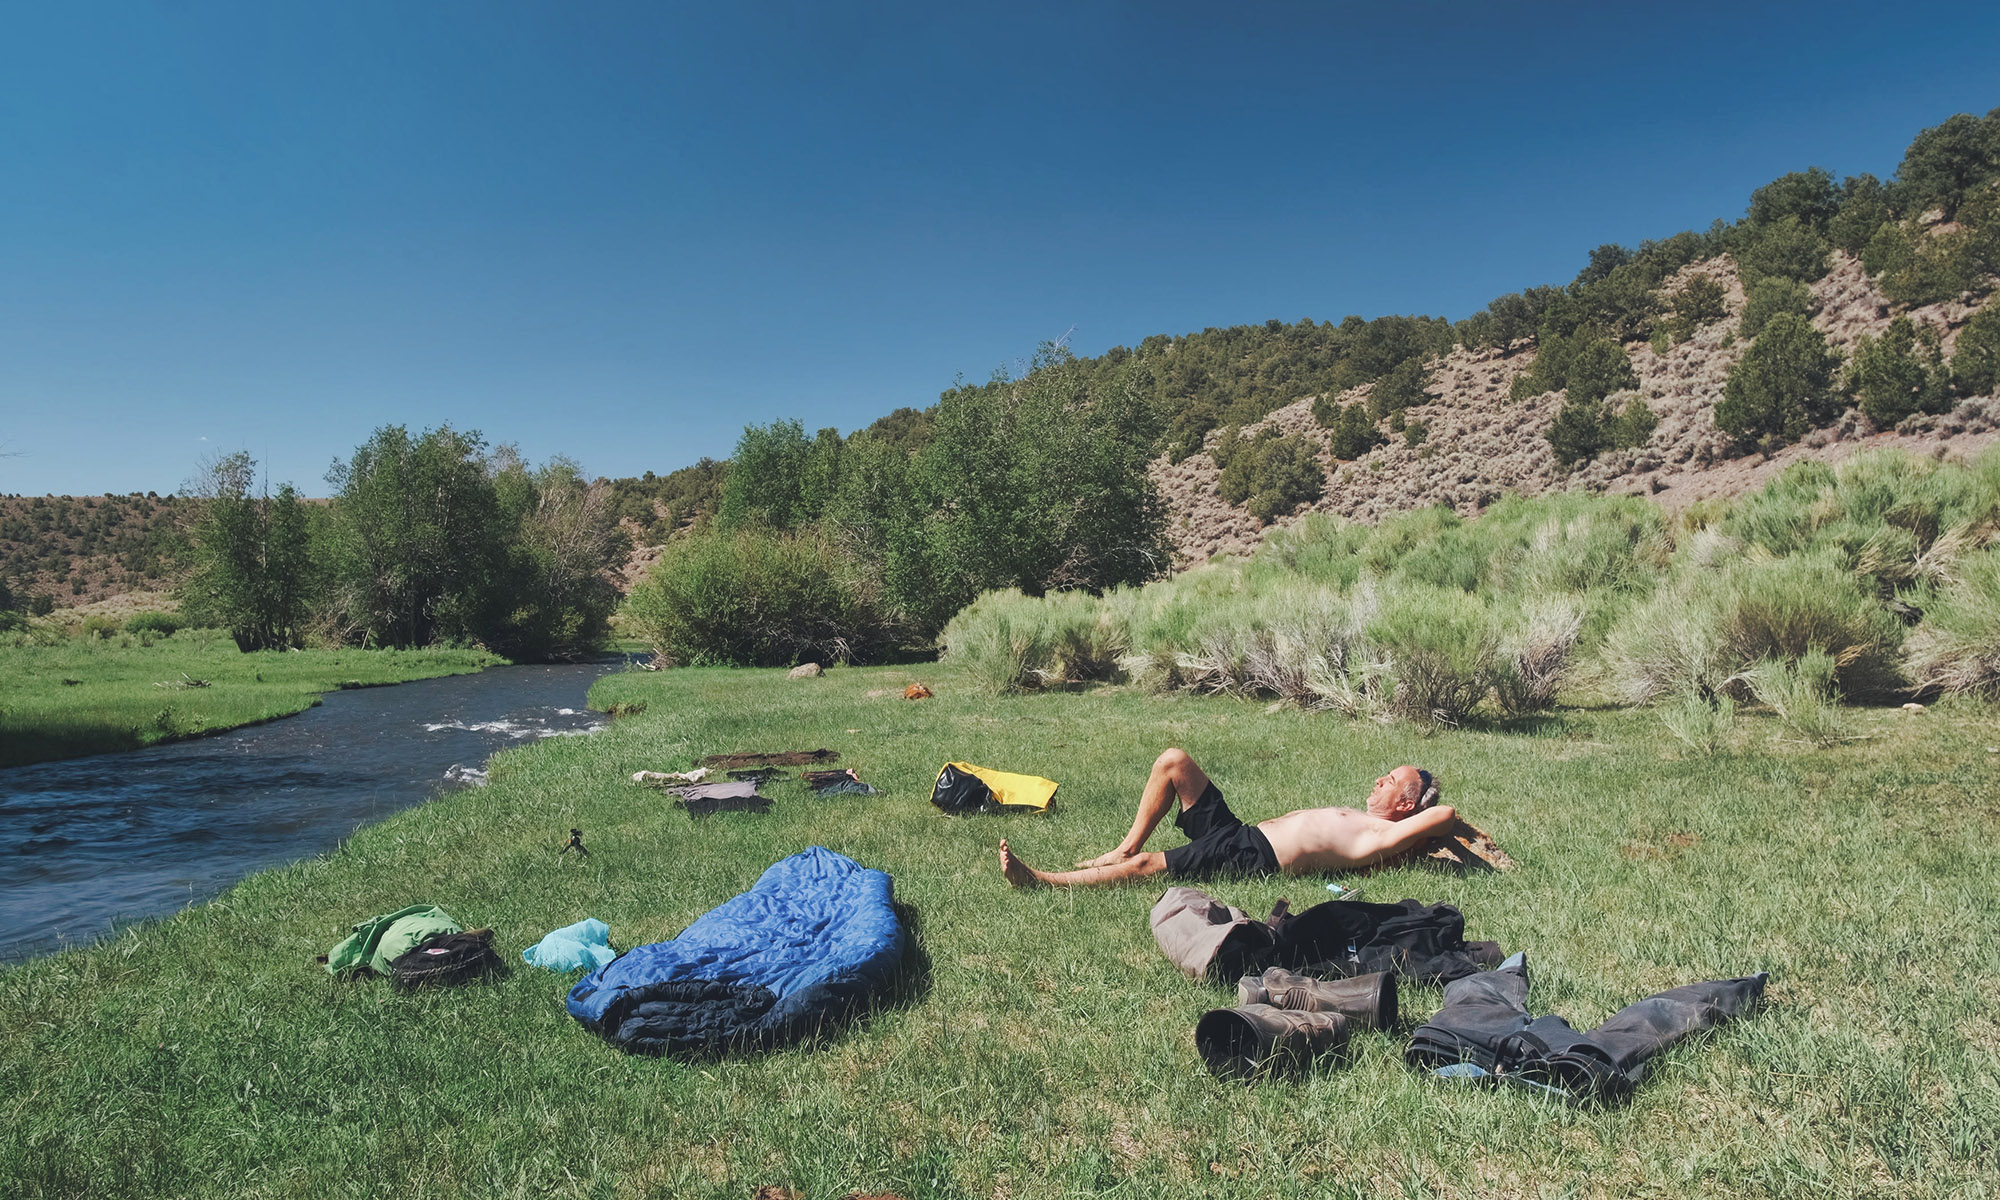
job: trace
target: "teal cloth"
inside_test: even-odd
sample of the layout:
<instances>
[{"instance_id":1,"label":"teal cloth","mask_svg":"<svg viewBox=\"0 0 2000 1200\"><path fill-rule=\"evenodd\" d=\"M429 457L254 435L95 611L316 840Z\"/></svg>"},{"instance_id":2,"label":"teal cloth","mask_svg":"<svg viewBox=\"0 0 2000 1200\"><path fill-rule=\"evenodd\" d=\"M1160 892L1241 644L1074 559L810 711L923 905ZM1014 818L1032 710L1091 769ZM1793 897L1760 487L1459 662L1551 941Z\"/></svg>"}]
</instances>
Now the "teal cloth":
<instances>
[{"instance_id":1,"label":"teal cloth","mask_svg":"<svg viewBox=\"0 0 2000 1200\"><path fill-rule=\"evenodd\" d=\"M608 942L609 926L600 920L588 918L551 932L535 945L524 951L522 956L525 963L561 972L586 968L595 969L612 961L616 956Z\"/></svg>"},{"instance_id":2,"label":"teal cloth","mask_svg":"<svg viewBox=\"0 0 2000 1200\"><path fill-rule=\"evenodd\" d=\"M328 953L326 969L331 974L366 968L387 976L394 959L436 934L462 932L462 927L440 908L424 903L370 918L354 926L354 932Z\"/></svg>"}]
</instances>

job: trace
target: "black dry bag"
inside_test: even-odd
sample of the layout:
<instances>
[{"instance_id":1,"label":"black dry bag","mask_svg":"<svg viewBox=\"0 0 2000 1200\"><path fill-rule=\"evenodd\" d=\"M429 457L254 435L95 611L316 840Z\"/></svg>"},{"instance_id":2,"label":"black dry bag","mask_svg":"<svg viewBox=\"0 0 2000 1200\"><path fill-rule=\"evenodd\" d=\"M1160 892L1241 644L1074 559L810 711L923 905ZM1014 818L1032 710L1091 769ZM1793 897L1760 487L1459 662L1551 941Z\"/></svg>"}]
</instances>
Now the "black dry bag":
<instances>
[{"instance_id":1,"label":"black dry bag","mask_svg":"<svg viewBox=\"0 0 2000 1200\"><path fill-rule=\"evenodd\" d=\"M948 814L961 815L994 810L999 807L991 787L978 777L953 765L947 764L940 773L931 798L933 804Z\"/></svg>"}]
</instances>

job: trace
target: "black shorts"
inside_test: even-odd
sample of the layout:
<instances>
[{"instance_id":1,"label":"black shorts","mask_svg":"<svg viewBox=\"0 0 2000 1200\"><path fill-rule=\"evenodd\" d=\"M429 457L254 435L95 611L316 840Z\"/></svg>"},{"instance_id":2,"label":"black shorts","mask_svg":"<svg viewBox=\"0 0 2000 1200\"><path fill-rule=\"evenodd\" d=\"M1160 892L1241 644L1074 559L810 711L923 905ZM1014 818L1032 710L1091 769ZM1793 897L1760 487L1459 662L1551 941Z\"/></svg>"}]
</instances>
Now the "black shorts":
<instances>
[{"instance_id":1,"label":"black shorts","mask_svg":"<svg viewBox=\"0 0 2000 1200\"><path fill-rule=\"evenodd\" d=\"M1168 875L1173 878L1197 880L1231 876L1271 875L1280 872L1280 865L1268 838L1258 827L1245 824L1230 809L1212 780L1194 804L1179 811L1175 825L1192 840L1187 844L1164 852Z\"/></svg>"}]
</instances>

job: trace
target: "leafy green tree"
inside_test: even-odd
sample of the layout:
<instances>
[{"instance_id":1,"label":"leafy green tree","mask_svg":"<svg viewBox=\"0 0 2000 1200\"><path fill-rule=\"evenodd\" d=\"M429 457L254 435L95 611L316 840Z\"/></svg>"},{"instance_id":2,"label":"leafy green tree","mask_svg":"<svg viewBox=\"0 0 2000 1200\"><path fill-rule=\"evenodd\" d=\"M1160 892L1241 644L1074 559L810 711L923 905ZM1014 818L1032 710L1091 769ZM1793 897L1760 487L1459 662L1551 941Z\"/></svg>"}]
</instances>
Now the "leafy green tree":
<instances>
[{"instance_id":1,"label":"leafy green tree","mask_svg":"<svg viewBox=\"0 0 2000 1200\"><path fill-rule=\"evenodd\" d=\"M1633 252L1625 247L1617 244L1603 244L1591 251L1586 265L1579 273L1571 287L1580 289L1609 277L1616 270L1633 261Z\"/></svg>"},{"instance_id":2,"label":"leafy green tree","mask_svg":"<svg viewBox=\"0 0 2000 1200\"><path fill-rule=\"evenodd\" d=\"M1849 382L1863 410L1878 428L1889 429L1913 413L1938 411L1945 401L1946 381L1936 332L1927 327L1919 334L1909 316L1895 317L1880 339L1863 335L1857 345L1849 370Z\"/></svg>"},{"instance_id":3,"label":"leafy green tree","mask_svg":"<svg viewBox=\"0 0 2000 1200\"><path fill-rule=\"evenodd\" d=\"M1738 264L1752 278L1776 276L1807 283L1823 278L1829 269L1830 242L1819 230L1796 215L1784 215L1764 224L1747 226L1737 253Z\"/></svg>"},{"instance_id":4,"label":"leafy green tree","mask_svg":"<svg viewBox=\"0 0 2000 1200\"><path fill-rule=\"evenodd\" d=\"M349 619L364 641L396 646L416 646L477 637L488 629L493 605L505 600L494 585L506 558L507 529L479 435L440 427L413 439L404 426L381 427L344 463L336 462L327 479L336 492L334 507L337 555Z\"/></svg>"},{"instance_id":5,"label":"leafy green tree","mask_svg":"<svg viewBox=\"0 0 2000 1200\"><path fill-rule=\"evenodd\" d=\"M765 426L746 426L736 445L716 516L725 529L754 524L773 529L797 529L818 520L838 488L840 438L836 430L821 430L817 438L807 439L800 421L780 420Z\"/></svg>"},{"instance_id":6,"label":"leafy green tree","mask_svg":"<svg viewBox=\"0 0 2000 1200\"><path fill-rule=\"evenodd\" d=\"M1827 234L1833 245L1857 256L1883 224L1893 219L1887 188L1872 174L1864 173L1846 179L1842 186L1839 210L1827 226Z\"/></svg>"},{"instance_id":7,"label":"leafy green tree","mask_svg":"<svg viewBox=\"0 0 2000 1200\"><path fill-rule=\"evenodd\" d=\"M1126 373L1106 383L1093 379L1090 366L1061 349L1045 346L1024 378L945 394L938 407L932 438L911 460L901 519L889 534L884 563L889 594L920 635L930 636L981 591L1015 586L1032 596L1060 588L1098 589L1152 578L1170 565L1164 505L1145 471L1161 427L1158 410Z\"/></svg>"},{"instance_id":8,"label":"leafy green tree","mask_svg":"<svg viewBox=\"0 0 2000 1200\"><path fill-rule=\"evenodd\" d=\"M1794 441L1810 429L1829 423L1840 411L1832 385L1840 360L1806 318L1789 312L1774 315L1731 372L1715 411L1716 426L1742 446L1776 447Z\"/></svg>"},{"instance_id":9,"label":"leafy green tree","mask_svg":"<svg viewBox=\"0 0 2000 1200\"><path fill-rule=\"evenodd\" d=\"M1959 333L1951 362L1952 386L1960 395L1975 396L1993 395L2000 384L2000 302L1990 302L1977 312Z\"/></svg>"},{"instance_id":10,"label":"leafy green tree","mask_svg":"<svg viewBox=\"0 0 2000 1200\"><path fill-rule=\"evenodd\" d=\"M1810 289L1802 283L1778 276L1768 276L1757 280L1748 290L1739 331L1744 338L1757 337L1772 317L1780 313L1788 313L1807 318L1812 313L1813 301Z\"/></svg>"},{"instance_id":11,"label":"leafy green tree","mask_svg":"<svg viewBox=\"0 0 2000 1200\"><path fill-rule=\"evenodd\" d=\"M1764 227L1787 218L1793 218L1812 230L1824 233L1841 209L1842 194L1830 173L1815 165L1804 172L1789 173L1753 191L1748 211L1748 223L1754 227Z\"/></svg>"},{"instance_id":12,"label":"leafy green tree","mask_svg":"<svg viewBox=\"0 0 2000 1200\"><path fill-rule=\"evenodd\" d=\"M500 584L507 603L489 614L482 633L489 646L511 657L535 659L568 658L591 652L603 643L620 599L606 572L630 547L617 525L608 483L586 480L577 464L559 456L535 471L504 446L491 469L504 527L515 531L507 543L504 576Z\"/></svg>"},{"instance_id":13,"label":"leafy green tree","mask_svg":"<svg viewBox=\"0 0 2000 1200\"><path fill-rule=\"evenodd\" d=\"M775 666L804 661L827 663L867 659L886 643L888 626L879 606L879 583L815 530L782 531L752 524L732 531L708 527L676 541L631 595L626 612L634 630L670 661L685 665Z\"/></svg>"},{"instance_id":14,"label":"leafy green tree","mask_svg":"<svg viewBox=\"0 0 2000 1200\"><path fill-rule=\"evenodd\" d=\"M1959 207L1973 189L2000 174L2000 108L1981 119L1964 113L1952 115L1939 125L1922 130L1910 144L1897 171L1897 189L1904 210L1914 217L1933 207L1940 209L1945 220L1954 220Z\"/></svg>"},{"instance_id":15,"label":"leafy green tree","mask_svg":"<svg viewBox=\"0 0 2000 1200\"><path fill-rule=\"evenodd\" d=\"M197 622L224 626L244 652L299 645L316 574L305 507L288 483L274 496L255 495L255 463L246 452L235 452L208 462L194 490L204 504L193 534L193 566L181 589L182 605Z\"/></svg>"}]
</instances>

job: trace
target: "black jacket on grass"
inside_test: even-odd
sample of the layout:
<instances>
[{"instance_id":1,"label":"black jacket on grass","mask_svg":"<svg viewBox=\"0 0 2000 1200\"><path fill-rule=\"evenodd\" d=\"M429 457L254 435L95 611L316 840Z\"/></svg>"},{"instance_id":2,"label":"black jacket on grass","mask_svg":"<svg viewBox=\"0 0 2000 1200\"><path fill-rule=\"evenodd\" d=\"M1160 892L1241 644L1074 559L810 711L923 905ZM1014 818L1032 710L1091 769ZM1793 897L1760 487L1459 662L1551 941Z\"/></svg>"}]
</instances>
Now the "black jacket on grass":
<instances>
[{"instance_id":1,"label":"black jacket on grass","mask_svg":"<svg viewBox=\"0 0 2000 1200\"><path fill-rule=\"evenodd\" d=\"M1263 922L1192 887L1172 887L1154 905L1149 919L1157 942L1170 960L1189 976L1227 982L1278 965L1323 978L1390 972L1421 982L1442 982L1469 975L1499 960L1497 945L1465 942L1463 915L1449 905L1425 905L1411 898L1391 905L1349 901L1327 901L1293 915L1282 906Z\"/></svg>"}]
</instances>

